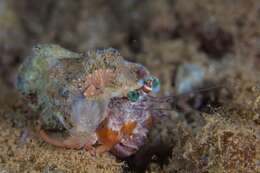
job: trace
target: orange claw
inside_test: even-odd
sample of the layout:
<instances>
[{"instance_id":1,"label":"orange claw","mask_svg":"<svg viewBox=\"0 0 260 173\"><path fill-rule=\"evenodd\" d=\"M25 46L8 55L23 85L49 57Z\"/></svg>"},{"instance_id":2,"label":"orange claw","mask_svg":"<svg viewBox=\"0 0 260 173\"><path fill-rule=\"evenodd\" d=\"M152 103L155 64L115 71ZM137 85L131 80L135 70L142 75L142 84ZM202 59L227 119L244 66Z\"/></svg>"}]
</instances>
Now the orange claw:
<instances>
[{"instance_id":1,"label":"orange claw","mask_svg":"<svg viewBox=\"0 0 260 173\"><path fill-rule=\"evenodd\" d=\"M127 121L129 122L124 123L121 129L121 133L123 133L125 135L131 135L133 131L137 124L138 123L131 121Z\"/></svg>"},{"instance_id":2,"label":"orange claw","mask_svg":"<svg viewBox=\"0 0 260 173\"><path fill-rule=\"evenodd\" d=\"M123 135L131 135L131 134L136 126L136 122L129 122L131 121L124 123L124 124L121 129L120 132L114 131L106 126L106 121L103 122L103 123L96 131L98 137L100 142L103 144L99 146L95 149L95 154L100 154L111 150L120 140L120 136Z\"/></svg>"}]
</instances>

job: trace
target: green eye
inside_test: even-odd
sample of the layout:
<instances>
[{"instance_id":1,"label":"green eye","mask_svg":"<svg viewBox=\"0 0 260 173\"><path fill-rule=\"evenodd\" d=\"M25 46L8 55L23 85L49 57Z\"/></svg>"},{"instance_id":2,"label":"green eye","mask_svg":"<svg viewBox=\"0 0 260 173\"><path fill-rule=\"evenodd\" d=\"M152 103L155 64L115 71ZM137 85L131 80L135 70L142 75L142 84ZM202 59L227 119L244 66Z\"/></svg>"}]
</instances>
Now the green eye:
<instances>
[{"instance_id":1,"label":"green eye","mask_svg":"<svg viewBox=\"0 0 260 173\"><path fill-rule=\"evenodd\" d=\"M153 76L151 76L147 78L146 77L145 82L149 81L153 81L151 83L152 92L157 93L160 89L160 80L157 78Z\"/></svg>"},{"instance_id":2,"label":"green eye","mask_svg":"<svg viewBox=\"0 0 260 173\"><path fill-rule=\"evenodd\" d=\"M154 77L153 80L152 84L152 88L154 92L158 92L160 88L160 82L158 78Z\"/></svg>"},{"instance_id":3,"label":"green eye","mask_svg":"<svg viewBox=\"0 0 260 173\"><path fill-rule=\"evenodd\" d=\"M139 92L137 91L132 91L128 92L127 96L130 101L134 102L138 101L138 100L140 96Z\"/></svg>"}]
</instances>

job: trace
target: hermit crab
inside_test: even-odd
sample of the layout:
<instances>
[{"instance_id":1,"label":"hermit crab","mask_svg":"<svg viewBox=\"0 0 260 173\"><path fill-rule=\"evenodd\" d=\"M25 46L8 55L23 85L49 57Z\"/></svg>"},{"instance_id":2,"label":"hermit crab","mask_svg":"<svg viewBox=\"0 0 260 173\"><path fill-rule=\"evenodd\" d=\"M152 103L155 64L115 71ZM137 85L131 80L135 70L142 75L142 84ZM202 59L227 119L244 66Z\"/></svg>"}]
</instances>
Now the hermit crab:
<instances>
[{"instance_id":1,"label":"hermit crab","mask_svg":"<svg viewBox=\"0 0 260 173\"><path fill-rule=\"evenodd\" d=\"M110 151L117 156L122 157L126 157L133 154L145 143L149 129L154 118L162 115L156 103L161 100L154 95L159 91L160 83L158 79L150 74L148 70L140 64L134 63L127 61L120 55L118 51L112 48L95 50L84 53L75 53L65 49L57 45L45 44L34 46L31 52L19 69L17 77L17 88L30 102L31 107L39 113L39 118L40 124L38 128L41 138L48 143L60 147L78 149L84 148L95 153L101 153ZM67 132L65 137L59 138L53 136L49 131Z\"/></svg>"}]
</instances>

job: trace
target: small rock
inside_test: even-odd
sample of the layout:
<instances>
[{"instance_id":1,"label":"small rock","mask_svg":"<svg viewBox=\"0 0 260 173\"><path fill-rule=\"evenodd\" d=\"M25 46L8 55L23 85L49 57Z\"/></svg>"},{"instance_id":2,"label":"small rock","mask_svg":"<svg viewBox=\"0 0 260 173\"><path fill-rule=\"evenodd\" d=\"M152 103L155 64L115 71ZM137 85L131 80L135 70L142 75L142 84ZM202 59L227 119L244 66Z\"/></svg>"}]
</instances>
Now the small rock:
<instances>
[{"instance_id":1,"label":"small rock","mask_svg":"<svg viewBox=\"0 0 260 173\"><path fill-rule=\"evenodd\" d=\"M189 92L195 87L199 86L203 81L205 73L204 69L201 67L197 65L193 64L184 64L180 66L179 66L177 70L177 75L175 81L176 79L176 85L177 93L180 94L184 93Z\"/></svg>"}]
</instances>

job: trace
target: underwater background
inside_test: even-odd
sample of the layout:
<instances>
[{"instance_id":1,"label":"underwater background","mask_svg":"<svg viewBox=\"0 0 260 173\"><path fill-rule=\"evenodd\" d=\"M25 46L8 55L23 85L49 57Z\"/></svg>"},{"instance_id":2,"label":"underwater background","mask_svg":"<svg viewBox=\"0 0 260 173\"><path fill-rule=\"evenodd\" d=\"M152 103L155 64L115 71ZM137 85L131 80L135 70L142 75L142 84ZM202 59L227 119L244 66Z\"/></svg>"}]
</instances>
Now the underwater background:
<instances>
[{"instance_id":1,"label":"underwater background","mask_svg":"<svg viewBox=\"0 0 260 173\"><path fill-rule=\"evenodd\" d=\"M146 172L207 173L260 173L260 167L260 21L260 0L195 0L191 1L175 0L80 0L76 1L64 0L46 0L42 1L28 0L0 0L0 173L7 172L63 173L68 172ZM168 96L175 95L177 100L172 103L170 110L165 110L165 117L158 119L149 133L149 138L145 145L134 155L124 159L120 159L108 153L96 157L83 150L66 150L49 145L42 141L36 132L35 125L38 114L30 109L27 101L15 90L15 83L18 67L28 55L33 46L42 43L48 43L57 44L74 52L85 52L99 48L116 48L126 60L142 64L154 75L160 79L161 86L158 96Z\"/></svg>"}]
</instances>

